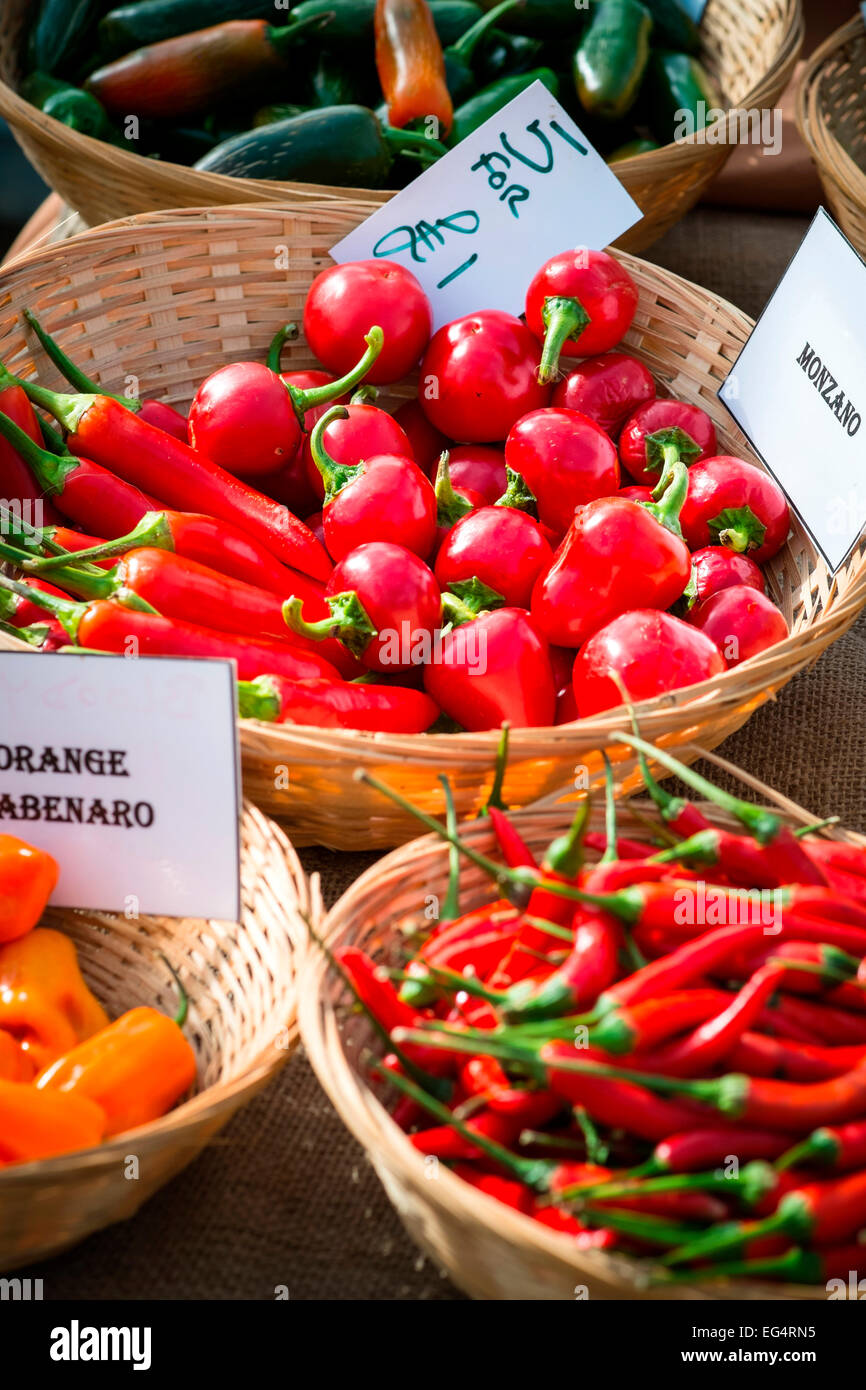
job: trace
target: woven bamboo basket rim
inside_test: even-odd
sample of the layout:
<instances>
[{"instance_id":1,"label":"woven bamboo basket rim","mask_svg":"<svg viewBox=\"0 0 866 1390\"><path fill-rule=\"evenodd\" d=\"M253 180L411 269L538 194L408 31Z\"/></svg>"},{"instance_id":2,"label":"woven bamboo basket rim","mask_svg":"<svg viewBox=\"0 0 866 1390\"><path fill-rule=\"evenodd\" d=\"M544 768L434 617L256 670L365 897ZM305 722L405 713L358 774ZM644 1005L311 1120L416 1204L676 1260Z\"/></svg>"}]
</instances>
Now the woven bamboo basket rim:
<instances>
[{"instance_id":1,"label":"woven bamboo basket rim","mask_svg":"<svg viewBox=\"0 0 866 1390\"><path fill-rule=\"evenodd\" d=\"M259 1016L246 1026L251 1035L244 1048L245 1056L226 1079L202 1087L160 1118L111 1137L97 1147L0 1168L0 1206L18 1192L60 1182L66 1177L118 1171L121 1156L128 1154L131 1142L165 1150L193 1141L198 1130L223 1123L277 1073L297 1048L299 1039L297 1016L298 948L303 946L304 918L310 910L309 885L293 847L280 828L249 802L244 803L242 816L244 905L234 944L237 958L231 962L232 978L244 974ZM143 915L131 928L113 913L49 908L39 925L71 933L80 941L82 933L105 933L105 941L121 933L136 954L159 956L161 947L149 945L148 933L156 927L172 941L175 955L172 963L184 980L184 942L191 943L190 957L202 956L195 948L201 927L232 925L196 919L168 919ZM214 967L202 959L199 991L190 991L191 1015L185 1029L189 1037L203 1001L208 999L206 972ZM273 885L261 872L264 864L273 872L275 859L282 865L282 897L276 894L276 874ZM260 943L249 942L249 921L254 916L262 934ZM145 987L141 999L133 986L134 1003L152 1002ZM215 953L225 961L226 946L222 942ZM81 964L86 980L89 972L86 958ZM122 993L135 981L124 978Z\"/></svg>"},{"instance_id":2,"label":"woven bamboo basket rim","mask_svg":"<svg viewBox=\"0 0 866 1390\"><path fill-rule=\"evenodd\" d=\"M788 1301L826 1299L826 1288L765 1281L695 1282L673 1288L646 1284L648 1265L632 1256L577 1250L571 1237L548 1229L475 1189L440 1163L435 1183L426 1178L423 1159L347 1055L345 1010L352 997L327 962L319 946L310 939L301 974L300 1028L304 1051L337 1112L370 1157L401 1217L413 1210L419 1221L409 1232L441 1263L458 1286L477 1297L496 1297L475 1273L468 1276L451 1252L464 1251L471 1267L481 1231L495 1231L512 1250L502 1255L518 1270L512 1283L515 1298L529 1298L531 1282L549 1261L570 1271L575 1283L588 1285L590 1299L599 1280L610 1297L653 1299L777 1300ZM381 947L397 933L399 922L417 913L424 894L443 893L448 873L448 848L437 835L428 835L393 851L362 874L328 912L324 911L317 876L312 880L313 918L317 935L331 946L359 944L375 956L388 955ZM759 803L778 811L790 825L814 824L817 817L725 759L699 746L688 747L689 760L707 759L754 792ZM540 850L568 824L573 808L553 799L509 814L530 847ZM461 912L491 900L489 881L463 861ZM619 803L620 833L628 834L631 812L658 817L652 802L632 797ZM476 848L489 851L496 843L487 823L475 822L462 828L462 835ZM741 829L733 818L709 802L697 802L701 810L719 827ZM834 827L821 834L866 849L866 836ZM604 830L604 808L594 806L589 823L594 830ZM355 1019L362 1044L374 1036L366 1020ZM430 1233L441 1224L448 1233L439 1244ZM546 1285L556 1287L556 1276L552 1271ZM415 891L415 909L405 907Z\"/></svg>"},{"instance_id":3,"label":"woven bamboo basket rim","mask_svg":"<svg viewBox=\"0 0 866 1390\"><path fill-rule=\"evenodd\" d=\"M326 261L326 247L353 216L334 204L281 206L260 204L137 215L82 234L56 246L33 249L0 270L0 311L9 323L0 351L12 368L55 384L58 378L15 317L28 303L86 370L114 387L125 356L135 362L143 392L188 401L199 379L232 356L263 356L271 334L288 317L299 318L307 283ZM357 762L424 780L433 814L442 810L436 772L452 772L462 813L468 814L470 789L492 779L497 732L397 736L240 721L247 794L272 813L290 818L295 843L321 842L336 847L382 847L413 836L405 821L373 810L349 777ZM652 741L716 745L847 629L866 602L866 539L862 539L833 578L796 518L790 540L766 570L768 583L793 632L784 642L707 682L641 704L641 724ZM645 361L663 389L708 410L719 431L719 450L759 462L716 394L754 325L733 305L667 270L618 252L639 286L641 303L623 346ZM584 754L606 742L622 773L635 785L634 761L622 745L608 745L611 733L629 729L628 713L623 708L571 724L513 731L511 774L505 793L525 804L566 785ZM275 795L273 769L284 762L300 770L290 797ZM275 272L272 253L275 242L297 248L298 272ZM289 345L292 366L309 367L314 361L301 340ZM381 400L387 407L413 391L402 383ZM0 635L0 648L16 642Z\"/></svg>"},{"instance_id":4,"label":"woven bamboo basket rim","mask_svg":"<svg viewBox=\"0 0 866 1390\"><path fill-rule=\"evenodd\" d=\"M213 203L266 200L332 199L353 204L362 217L389 200L396 191L238 178L194 170L168 162L150 160L69 129L25 101L14 88L18 56L8 33L5 55L0 34L0 77L0 111L41 173L75 206L96 212L85 220L102 222L122 212L168 207L180 202ZM790 79L803 39L804 27L800 0L709 0L702 22L708 65L719 72L721 84L736 93L727 111L773 107ZM625 234L620 244L641 251L685 213L732 152L737 121L726 113L724 139L708 144L700 133L619 163L616 172L645 213L642 223ZM26 0L0 5L0 22L20 21ZM777 41L771 57L761 60L764 36L772 34ZM89 169L99 187L90 186L75 166Z\"/></svg>"},{"instance_id":5,"label":"woven bamboo basket rim","mask_svg":"<svg viewBox=\"0 0 866 1390\"><path fill-rule=\"evenodd\" d=\"M834 134L828 113L832 108L832 96L826 89L827 67L848 44L856 40L866 43L863 17L859 14L832 33L810 58L801 75L797 91L795 114L799 132L817 165L822 179L845 198L858 205L866 217L866 172L852 157ZM862 243L858 249L864 250Z\"/></svg>"}]
</instances>

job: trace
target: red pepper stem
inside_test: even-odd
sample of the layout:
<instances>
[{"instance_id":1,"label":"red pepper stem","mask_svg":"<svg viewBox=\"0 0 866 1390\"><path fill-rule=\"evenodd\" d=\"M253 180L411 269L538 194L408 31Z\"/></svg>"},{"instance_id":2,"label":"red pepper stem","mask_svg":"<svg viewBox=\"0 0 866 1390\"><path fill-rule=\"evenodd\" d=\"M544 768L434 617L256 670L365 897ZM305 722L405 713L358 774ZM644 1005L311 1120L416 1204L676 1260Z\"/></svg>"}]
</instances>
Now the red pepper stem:
<instances>
[{"instance_id":1,"label":"red pepper stem","mask_svg":"<svg viewBox=\"0 0 866 1390\"><path fill-rule=\"evenodd\" d=\"M692 859L704 864L715 866L719 860L719 835L715 829L707 829L698 832L675 845L653 855L648 862L666 864Z\"/></svg>"},{"instance_id":2,"label":"red pepper stem","mask_svg":"<svg viewBox=\"0 0 866 1390\"><path fill-rule=\"evenodd\" d=\"M533 519L538 520L538 508L536 496L529 487L523 475L506 464L506 476L507 484L505 492L494 502L494 506L523 511Z\"/></svg>"},{"instance_id":3,"label":"red pepper stem","mask_svg":"<svg viewBox=\"0 0 866 1390\"><path fill-rule=\"evenodd\" d=\"M59 457L36 444L33 439L5 414L0 411L0 433L26 463L38 485L44 493L51 495L63 492L68 475L80 466L80 461L70 455Z\"/></svg>"},{"instance_id":4,"label":"red pepper stem","mask_svg":"<svg viewBox=\"0 0 866 1390\"><path fill-rule=\"evenodd\" d=\"M266 363L269 369L278 374L281 368L281 357L283 348L287 341L294 341L299 335L298 325L293 322L282 326L275 335L269 347Z\"/></svg>"},{"instance_id":5,"label":"red pepper stem","mask_svg":"<svg viewBox=\"0 0 866 1390\"><path fill-rule=\"evenodd\" d=\"M325 600L330 610L331 617L309 622L303 618L303 600L296 596L286 600L282 610L283 618L290 630L296 634L315 640L337 637L351 654L358 658L362 656L377 635L377 630L355 591L346 591L329 597Z\"/></svg>"},{"instance_id":6,"label":"red pepper stem","mask_svg":"<svg viewBox=\"0 0 866 1390\"><path fill-rule=\"evenodd\" d=\"M239 717L244 718L255 719L270 723L278 720L282 711L282 703L279 693L268 676L259 676L253 682L241 681L236 682Z\"/></svg>"},{"instance_id":7,"label":"red pepper stem","mask_svg":"<svg viewBox=\"0 0 866 1390\"><path fill-rule=\"evenodd\" d=\"M716 786L669 754L666 750L653 746L637 736L622 732L614 732L611 737L617 742L621 742L654 758L694 790L704 795L716 805L732 814L744 824L755 839L762 844L771 843L783 827L779 816L769 810L747 803Z\"/></svg>"},{"instance_id":8,"label":"red pepper stem","mask_svg":"<svg viewBox=\"0 0 866 1390\"><path fill-rule=\"evenodd\" d=\"M187 1020L189 1002L187 993L176 969L168 958L160 952L160 956L172 976L174 983L179 995L179 1006L173 1020L179 1028L183 1028Z\"/></svg>"},{"instance_id":9,"label":"red pepper stem","mask_svg":"<svg viewBox=\"0 0 866 1390\"><path fill-rule=\"evenodd\" d=\"M510 736L510 721L503 721L498 744L494 770L494 777L489 794L481 814L487 814L491 806L503 812L507 810L502 796L505 776L508 760Z\"/></svg>"},{"instance_id":10,"label":"red pepper stem","mask_svg":"<svg viewBox=\"0 0 866 1390\"><path fill-rule=\"evenodd\" d=\"M443 1104L407 1078L385 1068L371 1058L369 1064L372 1071L414 1101L442 1124L453 1129L471 1144L514 1175L521 1181L541 1192L547 1191L550 1176L557 1166L547 1160L531 1160L517 1156L504 1146L475 1131Z\"/></svg>"},{"instance_id":11,"label":"red pepper stem","mask_svg":"<svg viewBox=\"0 0 866 1390\"><path fill-rule=\"evenodd\" d=\"M798 1221L785 1213L793 1210L793 1204L789 1205L784 1197L775 1212L760 1221L726 1223L673 1251L663 1262L667 1265L674 1266L699 1260L715 1259L724 1254L743 1255L754 1241L778 1234L790 1234L795 1237L809 1233L800 1231ZM797 1210L801 1210L801 1204L797 1202Z\"/></svg>"},{"instance_id":12,"label":"red pepper stem","mask_svg":"<svg viewBox=\"0 0 866 1390\"><path fill-rule=\"evenodd\" d=\"M58 619L70 637L75 640L80 622L87 610L87 605L67 600L31 587L0 573L0 587L17 594L44 609Z\"/></svg>"},{"instance_id":13,"label":"red pepper stem","mask_svg":"<svg viewBox=\"0 0 866 1390\"><path fill-rule=\"evenodd\" d=\"M439 457L434 488L437 507L437 525L450 527L474 509L472 503L466 498L454 491L450 476L448 451L443 451Z\"/></svg>"},{"instance_id":14,"label":"red pepper stem","mask_svg":"<svg viewBox=\"0 0 866 1390\"><path fill-rule=\"evenodd\" d=\"M460 884L460 853L453 843L449 848L449 874L446 895L439 917L440 924L455 921L459 914ZM439 780L442 785L446 806L446 825L450 834L456 838L457 834L457 814L451 784L447 775L440 773Z\"/></svg>"},{"instance_id":15,"label":"red pepper stem","mask_svg":"<svg viewBox=\"0 0 866 1390\"><path fill-rule=\"evenodd\" d=\"M569 296L547 296L544 301L542 312L542 320L546 331L538 374L539 384L545 384L555 380L558 373L560 355L566 342L578 338L591 321L590 316L577 298Z\"/></svg>"},{"instance_id":16,"label":"red pepper stem","mask_svg":"<svg viewBox=\"0 0 866 1390\"><path fill-rule=\"evenodd\" d=\"M706 1191L733 1195L751 1207L756 1205L770 1194L778 1184L778 1175L770 1164L757 1160L745 1165L738 1175L730 1177L713 1172L658 1175L635 1181L628 1175L623 1180L602 1182L590 1187L581 1187L572 1192L566 1188L566 1193L579 1199L596 1202L661 1193L687 1191Z\"/></svg>"},{"instance_id":17,"label":"red pepper stem","mask_svg":"<svg viewBox=\"0 0 866 1390\"><path fill-rule=\"evenodd\" d=\"M32 562L28 568L41 575L45 572L56 570L59 565L73 564L77 567L84 562L121 556L130 550L145 547L173 551L174 543L170 523L165 513L153 511L145 514L133 529L127 535L81 551L69 552Z\"/></svg>"},{"instance_id":18,"label":"red pepper stem","mask_svg":"<svg viewBox=\"0 0 866 1390\"><path fill-rule=\"evenodd\" d=\"M793 1247L782 1255L752 1260L741 1260L718 1263L709 1268L703 1268L698 1271L683 1271L652 1281L664 1285L683 1283L694 1284L722 1278L773 1278L788 1282L808 1284L821 1284L824 1279L824 1265L819 1252Z\"/></svg>"},{"instance_id":19,"label":"red pepper stem","mask_svg":"<svg viewBox=\"0 0 866 1390\"><path fill-rule=\"evenodd\" d=\"M584 862L584 836L590 813L590 800L587 796L580 804L566 833L552 841L544 857L543 869L550 873L554 873L568 879L576 878Z\"/></svg>"},{"instance_id":20,"label":"red pepper stem","mask_svg":"<svg viewBox=\"0 0 866 1390\"><path fill-rule=\"evenodd\" d=\"M818 1163L832 1165L840 1150L840 1144L833 1131L828 1128L819 1128L811 1133L806 1139L790 1148L776 1160L775 1166L778 1171L784 1171L797 1166Z\"/></svg>"},{"instance_id":21,"label":"red pepper stem","mask_svg":"<svg viewBox=\"0 0 866 1390\"><path fill-rule=\"evenodd\" d=\"M511 869L490 859L447 830L439 821L421 811L399 793L361 768L354 772L354 778L374 788L449 843L457 847L468 859L486 872L500 888L506 897L516 889L521 889L521 898L529 890L540 888L566 898L600 908L628 922L638 921L642 906L642 898L626 889L614 894L604 895L586 893L556 879L551 879L538 871L526 867Z\"/></svg>"},{"instance_id":22,"label":"red pepper stem","mask_svg":"<svg viewBox=\"0 0 866 1390\"><path fill-rule=\"evenodd\" d=\"M104 389L73 362L41 325L30 309L24 309L23 316L33 330L47 355L68 382L78 392L94 395L108 396L134 413L141 411L142 403L140 399L111 393Z\"/></svg>"},{"instance_id":23,"label":"red pepper stem","mask_svg":"<svg viewBox=\"0 0 866 1390\"><path fill-rule=\"evenodd\" d=\"M608 755L603 750L602 754L605 770L605 825L606 845L604 853L599 863L604 864L615 862L618 857L618 832L615 782L612 764Z\"/></svg>"},{"instance_id":24,"label":"red pepper stem","mask_svg":"<svg viewBox=\"0 0 866 1390\"><path fill-rule=\"evenodd\" d=\"M380 326L372 326L365 336L366 350L354 367L342 377L323 386L302 389L289 385L287 388L300 424L303 425L305 413L309 410L327 404L338 397L348 393L361 382L374 364L382 349L384 342L384 335Z\"/></svg>"},{"instance_id":25,"label":"red pepper stem","mask_svg":"<svg viewBox=\"0 0 866 1390\"><path fill-rule=\"evenodd\" d=\"M678 460L666 466L659 486L664 489L658 502L643 502L638 504L651 513L657 521L678 538L682 540L683 534L679 518L688 493L689 479L688 469L685 464Z\"/></svg>"}]
</instances>

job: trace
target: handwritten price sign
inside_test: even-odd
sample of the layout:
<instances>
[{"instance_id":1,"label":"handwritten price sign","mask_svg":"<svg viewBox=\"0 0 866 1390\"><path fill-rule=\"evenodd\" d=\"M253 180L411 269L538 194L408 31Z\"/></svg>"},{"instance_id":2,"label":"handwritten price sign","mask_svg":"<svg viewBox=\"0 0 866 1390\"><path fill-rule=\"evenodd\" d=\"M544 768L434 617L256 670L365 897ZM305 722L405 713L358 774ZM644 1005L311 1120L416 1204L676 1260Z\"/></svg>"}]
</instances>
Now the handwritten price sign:
<instances>
[{"instance_id":1,"label":"handwritten price sign","mask_svg":"<svg viewBox=\"0 0 866 1390\"><path fill-rule=\"evenodd\" d=\"M551 256L575 244L599 250L640 219L640 209L566 112L541 82L535 82L330 250L336 262L377 258L395 260L413 271L431 300L435 328L480 306L521 313L527 284L535 270Z\"/></svg>"}]
</instances>

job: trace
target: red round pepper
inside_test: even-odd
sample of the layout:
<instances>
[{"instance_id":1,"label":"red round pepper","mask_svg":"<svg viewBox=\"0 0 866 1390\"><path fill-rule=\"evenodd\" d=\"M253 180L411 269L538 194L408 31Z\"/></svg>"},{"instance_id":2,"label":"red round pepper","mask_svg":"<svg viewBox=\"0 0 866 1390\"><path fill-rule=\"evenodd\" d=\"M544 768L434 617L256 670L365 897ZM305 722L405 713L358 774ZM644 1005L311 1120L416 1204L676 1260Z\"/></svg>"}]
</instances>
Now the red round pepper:
<instances>
[{"instance_id":1,"label":"red round pepper","mask_svg":"<svg viewBox=\"0 0 866 1390\"><path fill-rule=\"evenodd\" d=\"M788 625L782 613L769 597L748 585L736 585L715 593L700 603L687 614L687 621L711 638L722 653L729 667L736 666L782 641L789 635Z\"/></svg>"},{"instance_id":2,"label":"red round pepper","mask_svg":"<svg viewBox=\"0 0 866 1390\"><path fill-rule=\"evenodd\" d=\"M747 553L757 565L763 564L780 550L790 530L790 511L783 492L769 475L751 463L733 456L705 457L690 470L689 490L681 515L683 532L691 548L696 549L712 544L725 545L739 553Z\"/></svg>"},{"instance_id":3,"label":"red round pepper","mask_svg":"<svg viewBox=\"0 0 866 1390\"><path fill-rule=\"evenodd\" d=\"M413 450L408 437L395 418L372 403L349 403L345 408L345 415L331 419L322 436L323 447L331 458L344 467L353 467L363 460L379 455L394 455L413 459ZM307 413L308 429L300 448L308 481L317 499L321 502L325 496L325 483L311 453L311 431L329 408L325 407Z\"/></svg>"},{"instance_id":4,"label":"red round pepper","mask_svg":"<svg viewBox=\"0 0 866 1390\"><path fill-rule=\"evenodd\" d=\"M654 486L658 483L668 457L680 459L689 466L716 453L716 432L712 421L705 411L698 407L672 399L658 399L643 404L629 417L622 429L619 441L620 460L636 483Z\"/></svg>"},{"instance_id":5,"label":"red round pepper","mask_svg":"<svg viewBox=\"0 0 866 1390\"><path fill-rule=\"evenodd\" d=\"M636 358L620 353L613 352L588 358L577 365L555 387L551 402L553 406L577 410L597 423L613 440L617 440L625 422L639 406L654 399L656 395L655 382L648 368Z\"/></svg>"},{"instance_id":6,"label":"red round pepper","mask_svg":"<svg viewBox=\"0 0 866 1390\"><path fill-rule=\"evenodd\" d=\"M416 367L430 339L432 320L429 302L417 278L399 263L383 259L371 259L327 267L317 275L308 291L303 314L303 331L310 349L328 370L343 377L364 350L365 336L374 323L382 326L385 346L366 377L373 384L386 384L400 380Z\"/></svg>"},{"instance_id":7,"label":"red round pepper","mask_svg":"<svg viewBox=\"0 0 866 1390\"><path fill-rule=\"evenodd\" d=\"M576 507L616 493L620 484L619 464L615 447L601 427L576 411L548 407L526 414L512 427L505 444L505 464L522 476L537 500L539 520L562 536L571 525Z\"/></svg>"},{"instance_id":8,"label":"red round pepper","mask_svg":"<svg viewBox=\"0 0 866 1390\"><path fill-rule=\"evenodd\" d=\"M393 418L406 435L410 448L409 454L426 474L432 479L435 475L438 462L442 452L449 447L451 441L430 423L417 397L406 401L394 412Z\"/></svg>"},{"instance_id":9,"label":"red round pepper","mask_svg":"<svg viewBox=\"0 0 866 1390\"><path fill-rule=\"evenodd\" d=\"M511 508L481 506L451 527L438 552L434 572L442 590L448 589L456 581L469 580L474 576L502 595L507 606L528 607L536 578L552 563L552 552L537 523L525 513Z\"/></svg>"},{"instance_id":10,"label":"red round pepper","mask_svg":"<svg viewBox=\"0 0 866 1390\"><path fill-rule=\"evenodd\" d=\"M694 551L692 555L692 573L686 596L691 607L730 587L746 585L761 593L765 593L765 582L761 569L748 555L739 553L727 547L711 545Z\"/></svg>"},{"instance_id":11,"label":"red round pepper","mask_svg":"<svg viewBox=\"0 0 866 1390\"><path fill-rule=\"evenodd\" d=\"M553 256L534 276L527 291L525 309L527 325L544 346L538 379L543 382L553 381L557 374L560 356L591 356L608 351L619 343L633 320L638 302L637 287L625 268L606 252L578 247Z\"/></svg>"},{"instance_id":12,"label":"red round pepper","mask_svg":"<svg viewBox=\"0 0 866 1390\"><path fill-rule=\"evenodd\" d=\"M537 376L540 359L540 346L526 325L512 315L496 310L483 310L448 323L435 333L421 363L419 398L430 423L452 439L469 443L491 443L503 440L520 416L547 405L551 389L538 383Z\"/></svg>"},{"instance_id":13,"label":"red round pepper","mask_svg":"<svg viewBox=\"0 0 866 1390\"><path fill-rule=\"evenodd\" d=\"M622 614L596 633L578 653L573 674L574 692L580 717L585 718L622 705L623 696L614 676L619 677L632 702L638 702L712 678L726 670L724 658L710 638L672 615L654 610L636 610Z\"/></svg>"},{"instance_id":14,"label":"red round pepper","mask_svg":"<svg viewBox=\"0 0 866 1390\"><path fill-rule=\"evenodd\" d=\"M425 688L442 710L470 732L497 728L505 719L514 727L542 727L552 724L555 705L555 692L546 641L528 614L523 609L507 607L465 620L444 637L440 650L425 669ZM445 615L453 614L455 607L445 595Z\"/></svg>"}]
</instances>

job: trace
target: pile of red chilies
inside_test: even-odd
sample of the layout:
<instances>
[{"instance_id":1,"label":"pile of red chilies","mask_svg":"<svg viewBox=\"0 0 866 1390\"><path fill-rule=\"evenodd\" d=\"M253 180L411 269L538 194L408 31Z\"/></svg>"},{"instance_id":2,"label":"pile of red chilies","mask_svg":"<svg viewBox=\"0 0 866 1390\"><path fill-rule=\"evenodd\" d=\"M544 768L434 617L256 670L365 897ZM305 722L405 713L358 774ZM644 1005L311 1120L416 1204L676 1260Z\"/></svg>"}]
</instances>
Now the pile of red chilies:
<instances>
[{"instance_id":1,"label":"pile of red chilies","mask_svg":"<svg viewBox=\"0 0 866 1390\"><path fill-rule=\"evenodd\" d=\"M528 286L524 319L493 309L467 315L431 333L431 306L414 275L388 260L332 266L313 281L304 309L303 335L324 370L281 372L280 355L294 325L277 333L267 362L228 363L200 384L187 418L163 402L106 395L66 356L29 313L27 321L78 394L59 394L0 370L0 496L47 505L47 528L29 524L25 506L3 509L0 559L24 572L27 584L0 576L0 616L35 646L235 659L242 715L270 720L401 733L560 724L619 705L623 686L636 701L712 677L785 638L788 627L766 590L760 565L783 546L790 525L787 503L771 478L744 460L718 454L714 423L700 407L657 396L653 377L640 361L615 349L633 320L639 295L625 268L604 252L577 250L551 258ZM391 414L376 404L377 387L400 381L420 365L418 396ZM63 425L63 437L34 413L34 406Z\"/></svg>"},{"instance_id":2,"label":"pile of red chilies","mask_svg":"<svg viewBox=\"0 0 866 1390\"><path fill-rule=\"evenodd\" d=\"M386 1057L370 1061L371 1075L401 1092L394 1115L420 1153L445 1163L472 1186L586 1247L641 1256L641 1278L671 1282L743 1277L819 1284L866 1274L866 857L858 846L788 827L775 813L737 799L637 736L617 735L640 755L646 783L662 819L640 839L620 837L609 764L605 836L587 832L586 801L568 831L552 843L539 864L498 801L505 746L487 812L502 859L492 860L459 838L452 809L447 828L416 811L417 818L452 844L449 886L434 927L421 926L409 958L388 969L355 947L338 948L331 959L386 1041ZM649 774L648 754L743 826L742 834L720 829L691 801L665 790ZM496 888L489 904L460 913L457 878L461 854L488 872ZM361 771L357 775L409 810L400 795Z\"/></svg>"}]
</instances>

